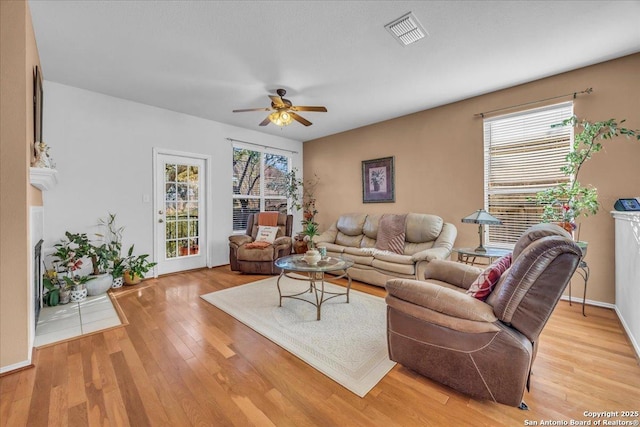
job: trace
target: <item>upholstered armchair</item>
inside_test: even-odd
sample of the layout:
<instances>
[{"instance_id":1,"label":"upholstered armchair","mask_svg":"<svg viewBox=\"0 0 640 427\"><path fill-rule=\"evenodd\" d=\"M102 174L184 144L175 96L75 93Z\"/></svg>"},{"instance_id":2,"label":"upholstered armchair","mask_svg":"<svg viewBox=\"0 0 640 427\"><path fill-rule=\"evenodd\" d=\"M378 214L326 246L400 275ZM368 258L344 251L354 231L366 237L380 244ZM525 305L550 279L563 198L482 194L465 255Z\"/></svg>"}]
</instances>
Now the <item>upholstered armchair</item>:
<instances>
[{"instance_id":1,"label":"upholstered armchair","mask_svg":"<svg viewBox=\"0 0 640 427\"><path fill-rule=\"evenodd\" d=\"M421 374L473 397L526 408L523 398L535 356L539 336L582 257L580 249L567 232L555 225L540 224L527 229L514 247L511 266L501 276L493 290L484 302L465 292L483 269L451 261L434 260L427 265L424 281L400 279L389 280L386 285L388 349L391 359Z\"/></svg>"},{"instance_id":2,"label":"upholstered armchair","mask_svg":"<svg viewBox=\"0 0 640 427\"><path fill-rule=\"evenodd\" d=\"M251 247L255 241L258 234L260 212L249 216L245 235L233 235L229 237L229 254L231 270L252 274L276 274L281 271L275 267L274 261L279 258L291 254L292 241L291 236L292 232L293 216L280 213L277 218L277 225L278 229L276 237L272 244L261 247Z\"/></svg>"}]
</instances>

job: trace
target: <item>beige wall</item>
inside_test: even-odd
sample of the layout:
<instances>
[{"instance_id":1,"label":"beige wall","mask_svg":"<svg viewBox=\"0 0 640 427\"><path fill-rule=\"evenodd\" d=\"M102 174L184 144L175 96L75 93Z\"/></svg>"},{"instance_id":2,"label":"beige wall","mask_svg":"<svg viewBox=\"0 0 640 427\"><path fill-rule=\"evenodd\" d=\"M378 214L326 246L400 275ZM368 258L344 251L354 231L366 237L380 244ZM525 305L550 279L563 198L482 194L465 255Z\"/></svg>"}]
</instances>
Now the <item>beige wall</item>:
<instances>
[{"instance_id":1,"label":"beige wall","mask_svg":"<svg viewBox=\"0 0 640 427\"><path fill-rule=\"evenodd\" d=\"M24 0L0 2L0 213L0 368L16 367L28 363L30 358L28 317L30 304L28 298L30 286L29 280L31 268L29 234L29 203L40 200L37 190L31 190L28 174L33 142L33 68L39 61L31 19L27 4Z\"/></svg>"},{"instance_id":2,"label":"beige wall","mask_svg":"<svg viewBox=\"0 0 640 427\"><path fill-rule=\"evenodd\" d=\"M592 86L594 93L577 97L574 106L576 116L590 120L627 119L626 126L635 129L640 128L640 53L551 77L541 80L312 141L304 143L304 170L306 178L315 173L320 177L317 193L318 220L323 231L341 213L362 211L375 213L394 212L421 212L438 214L458 227L456 246L476 246L478 239L476 226L461 224L460 219L483 206L483 121L473 114L583 90ZM581 239L589 242L588 262L591 268L587 299L609 303L614 303L614 222L609 213L615 200L620 197L640 196L640 175L638 168L640 157L640 142L620 139L608 142L605 149L584 166L581 176L582 183L591 183L599 189L602 208L596 216L581 220ZM396 177L396 203L362 204L361 161L395 155ZM574 295L581 294L582 288L578 279L574 278Z\"/></svg>"}]
</instances>

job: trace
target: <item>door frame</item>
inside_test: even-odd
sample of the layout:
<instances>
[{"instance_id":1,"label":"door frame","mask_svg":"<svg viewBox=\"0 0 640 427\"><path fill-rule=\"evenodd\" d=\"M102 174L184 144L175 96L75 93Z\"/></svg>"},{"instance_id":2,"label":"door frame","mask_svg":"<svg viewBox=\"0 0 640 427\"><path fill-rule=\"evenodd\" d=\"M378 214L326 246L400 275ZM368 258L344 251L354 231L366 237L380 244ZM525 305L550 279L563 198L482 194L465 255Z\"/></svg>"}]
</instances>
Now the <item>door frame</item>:
<instances>
[{"instance_id":1,"label":"door frame","mask_svg":"<svg viewBox=\"0 0 640 427\"><path fill-rule=\"evenodd\" d=\"M160 208L158 197L159 190L157 176L157 164L159 155L170 155L196 159L204 161L205 171L204 181L205 185L204 204L206 214L204 220L206 243L204 250L204 254L207 269L212 267L210 248L213 240L213 221L211 173L212 159L211 155L173 150L156 147L153 147L152 151L153 197L152 223L153 235L153 260L157 263L162 253L162 248L159 247L160 243L157 232L157 213ZM154 278L158 278L158 266L153 269ZM164 200L161 208L164 210ZM203 250L201 245L199 251Z\"/></svg>"}]
</instances>

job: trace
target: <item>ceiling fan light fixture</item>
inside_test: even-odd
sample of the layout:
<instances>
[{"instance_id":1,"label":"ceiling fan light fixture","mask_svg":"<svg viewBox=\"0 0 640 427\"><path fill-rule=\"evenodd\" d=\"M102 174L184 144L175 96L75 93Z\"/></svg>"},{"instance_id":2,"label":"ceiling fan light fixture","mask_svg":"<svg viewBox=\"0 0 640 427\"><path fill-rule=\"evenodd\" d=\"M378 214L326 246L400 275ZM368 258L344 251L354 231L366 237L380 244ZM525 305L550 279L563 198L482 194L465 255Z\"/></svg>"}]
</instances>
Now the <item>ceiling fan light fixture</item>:
<instances>
[{"instance_id":1,"label":"ceiling fan light fixture","mask_svg":"<svg viewBox=\"0 0 640 427\"><path fill-rule=\"evenodd\" d=\"M276 125L281 127L286 126L292 123L293 117L285 110L279 110L274 112L269 115L269 120Z\"/></svg>"}]
</instances>

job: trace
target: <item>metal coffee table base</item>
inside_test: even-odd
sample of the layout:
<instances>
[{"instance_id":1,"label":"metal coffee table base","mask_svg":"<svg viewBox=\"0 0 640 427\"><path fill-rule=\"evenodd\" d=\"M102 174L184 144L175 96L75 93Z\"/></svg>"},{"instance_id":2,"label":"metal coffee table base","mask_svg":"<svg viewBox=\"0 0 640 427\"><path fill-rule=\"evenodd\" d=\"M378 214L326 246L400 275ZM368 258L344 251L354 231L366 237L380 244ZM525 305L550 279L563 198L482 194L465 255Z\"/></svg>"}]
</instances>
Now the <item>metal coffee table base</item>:
<instances>
[{"instance_id":1,"label":"metal coffee table base","mask_svg":"<svg viewBox=\"0 0 640 427\"><path fill-rule=\"evenodd\" d=\"M336 297L346 295L346 303L349 303L349 293L352 281L346 271L341 275L336 277L336 279L344 278L348 278L348 285L345 292L332 292L325 290L324 272L306 272L307 277L302 277L290 275L283 269L278 279L277 284L279 295L279 307L282 307L282 302L283 298L289 298L303 301L315 306L317 310L317 321L321 320L321 308L323 303ZM309 281L309 288L301 292L295 294L283 295L280 286L280 279L284 276L294 280L305 281ZM315 302L299 297L308 293L315 293Z\"/></svg>"}]
</instances>

